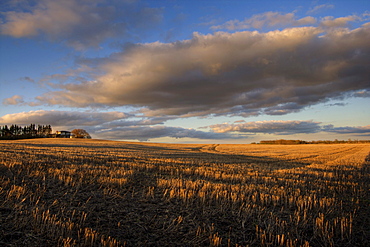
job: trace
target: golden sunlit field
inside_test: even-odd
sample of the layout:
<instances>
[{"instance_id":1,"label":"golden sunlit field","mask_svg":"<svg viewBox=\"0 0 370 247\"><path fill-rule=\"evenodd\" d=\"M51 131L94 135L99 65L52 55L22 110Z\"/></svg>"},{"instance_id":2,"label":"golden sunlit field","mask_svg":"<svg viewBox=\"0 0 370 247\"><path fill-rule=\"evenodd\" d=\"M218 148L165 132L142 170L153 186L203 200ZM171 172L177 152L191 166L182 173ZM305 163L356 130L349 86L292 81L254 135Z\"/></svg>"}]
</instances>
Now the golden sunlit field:
<instances>
[{"instance_id":1,"label":"golden sunlit field","mask_svg":"<svg viewBox=\"0 0 370 247\"><path fill-rule=\"evenodd\" d=\"M36 139L32 140L0 141L0 246L370 246L370 197L369 186L370 144L291 145L221 145L132 143L96 140L58 139Z\"/></svg>"}]
</instances>

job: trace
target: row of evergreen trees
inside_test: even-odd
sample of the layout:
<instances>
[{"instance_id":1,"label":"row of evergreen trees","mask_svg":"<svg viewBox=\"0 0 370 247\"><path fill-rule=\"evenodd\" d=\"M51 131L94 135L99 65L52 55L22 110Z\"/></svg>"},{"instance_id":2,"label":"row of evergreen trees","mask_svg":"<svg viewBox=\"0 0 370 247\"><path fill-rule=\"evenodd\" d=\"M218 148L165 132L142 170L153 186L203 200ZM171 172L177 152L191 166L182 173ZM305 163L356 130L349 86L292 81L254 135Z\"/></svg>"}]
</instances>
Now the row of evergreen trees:
<instances>
[{"instance_id":1,"label":"row of evergreen trees","mask_svg":"<svg viewBox=\"0 0 370 247\"><path fill-rule=\"evenodd\" d=\"M0 139L19 139L30 138L47 137L51 134L52 130L52 129L51 125L40 125L32 124L23 127L16 125L13 124L9 127L6 125L0 127Z\"/></svg>"}]
</instances>

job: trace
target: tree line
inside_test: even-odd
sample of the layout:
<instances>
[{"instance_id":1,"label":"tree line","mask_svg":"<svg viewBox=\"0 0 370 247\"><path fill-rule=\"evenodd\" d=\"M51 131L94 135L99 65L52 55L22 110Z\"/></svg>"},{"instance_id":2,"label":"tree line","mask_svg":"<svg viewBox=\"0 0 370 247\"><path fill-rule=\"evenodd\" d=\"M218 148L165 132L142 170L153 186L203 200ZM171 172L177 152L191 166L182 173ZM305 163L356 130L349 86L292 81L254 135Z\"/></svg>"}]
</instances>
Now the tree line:
<instances>
[{"instance_id":1,"label":"tree line","mask_svg":"<svg viewBox=\"0 0 370 247\"><path fill-rule=\"evenodd\" d=\"M19 139L36 138L47 137L51 134L52 130L52 129L51 125L41 125L31 124L23 127L13 124L11 126L5 125L0 127L0 138L3 139Z\"/></svg>"},{"instance_id":2,"label":"tree line","mask_svg":"<svg viewBox=\"0 0 370 247\"><path fill-rule=\"evenodd\" d=\"M281 139L277 140L262 140L257 144L266 144L285 145L289 145L308 144L336 144L355 143L370 143L370 140L350 140L352 139L344 140L339 140L335 139L334 141L330 140L324 140L312 141L294 140L290 140ZM252 143L255 144L257 143Z\"/></svg>"}]
</instances>

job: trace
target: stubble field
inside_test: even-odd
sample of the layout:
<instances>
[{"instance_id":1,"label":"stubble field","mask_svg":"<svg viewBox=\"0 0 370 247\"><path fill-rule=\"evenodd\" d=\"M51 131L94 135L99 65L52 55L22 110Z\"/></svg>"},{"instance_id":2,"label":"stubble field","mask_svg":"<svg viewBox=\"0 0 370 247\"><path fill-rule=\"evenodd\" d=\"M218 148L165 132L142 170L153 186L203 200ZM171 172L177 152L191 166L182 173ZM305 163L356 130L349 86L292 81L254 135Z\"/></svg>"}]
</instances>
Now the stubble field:
<instances>
[{"instance_id":1,"label":"stubble field","mask_svg":"<svg viewBox=\"0 0 370 247\"><path fill-rule=\"evenodd\" d=\"M134 143L93 140L59 139L36 139L32 140L0 141L0 246L7 246L370 246L370 185L370 144L294 145L190 145Z\"/></svg>"}]
</instances>

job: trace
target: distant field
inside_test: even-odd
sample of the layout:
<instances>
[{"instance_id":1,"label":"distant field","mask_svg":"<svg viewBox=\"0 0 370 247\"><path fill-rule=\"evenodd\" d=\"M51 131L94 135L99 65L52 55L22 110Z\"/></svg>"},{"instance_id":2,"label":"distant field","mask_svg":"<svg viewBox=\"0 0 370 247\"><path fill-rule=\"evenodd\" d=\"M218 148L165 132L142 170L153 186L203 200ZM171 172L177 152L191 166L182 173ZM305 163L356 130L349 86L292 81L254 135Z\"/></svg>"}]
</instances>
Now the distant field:
<instances>
[{"instance_id":1,"label":"distant field","mask_svg":"<svg viewBox=\"0 0 370 247\"><path fill-rule=\"evenodd\" d=\"M370 246L370 173L370 144L266 145L221 145L132 143L96 140L58 139L34 139L32 140L0 141L0 246Z\"/></svg>"}]
</instances>

